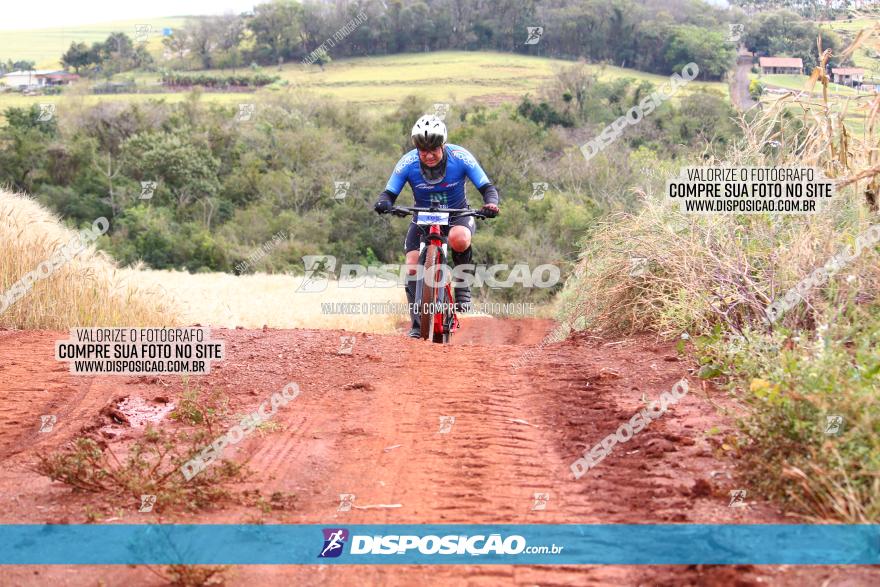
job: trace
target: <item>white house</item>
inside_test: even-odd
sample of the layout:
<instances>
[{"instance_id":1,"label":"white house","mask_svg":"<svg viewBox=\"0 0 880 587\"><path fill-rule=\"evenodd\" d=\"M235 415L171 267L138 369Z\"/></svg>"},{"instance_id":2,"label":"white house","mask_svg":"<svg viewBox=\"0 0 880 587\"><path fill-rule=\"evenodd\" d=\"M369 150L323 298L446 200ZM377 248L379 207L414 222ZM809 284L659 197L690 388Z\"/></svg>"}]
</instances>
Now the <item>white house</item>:
<instances>
[{"instance_id":1,"label":"white house","mask_svg":"<svg viewBox=\"0 0 880 587\"><path fill-rule=\"evenodd\" d=\"M865 70L861 68L840 67L842 68L832 68L832 81L835 83L850 86L855 86L863 83Z\"/></svg>"},{"instance_id":2,"label":"white house","mask_svg":"<svg viewBox=\"0 0 880 587\"><path fill-rule=\"evenodd\" d=\"M762 74L795 74L799 75L803 74L803 64L802 59L798 58L782 57L759 57L759 64Z\"/></svg>"},{"instance_id":3,"label":"white house","mask_svg":"<svg viewBox=\"0 0 880 587\"><path fill-rule=\"evenodd\" d=\"M33 70L29 71L16 71L5 74L0 79L0 83L15 89L38 88L54 85L62 85L79 78L79 76L60 70Z\"/></svg>"}]
</instances>

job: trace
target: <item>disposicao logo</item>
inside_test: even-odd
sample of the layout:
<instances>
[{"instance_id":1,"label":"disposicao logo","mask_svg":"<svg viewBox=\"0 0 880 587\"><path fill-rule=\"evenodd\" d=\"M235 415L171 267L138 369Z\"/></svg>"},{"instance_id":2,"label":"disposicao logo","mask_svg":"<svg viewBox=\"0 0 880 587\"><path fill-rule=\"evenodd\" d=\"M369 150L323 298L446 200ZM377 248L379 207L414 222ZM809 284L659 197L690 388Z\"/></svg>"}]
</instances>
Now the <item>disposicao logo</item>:
<instances>
[{"instance_id":1,"label":"disposicao logo","mask_svg":"<svg viewBox=\"0 0 880 587\"><path fill-rule=\"evenodd\" d=\"M318 558L334 558L338 557L342 554L344 545L349 537L349 530L342 528L323 528L324 539L323 548Z\"/></svg>"},{"instance_id":2,"label":"disposicao logo","mask_svg":"<svg viewBox=\"0 0 880 587\"><path fill-rule=\"evenodd\" d=\"M534 554L557 555L563 551L564 546L550 545L528 546L524 537L520 535L509 535L504 537L500 534L494 533L487 535L429 535L425 536L413 535L366 535L350 534L348 530L343 528L323 528L324 546L318 558L332 558L339 557L345 548L346 543L350 544L348 551L349 555L463 555L478 556Z\"/></svg>"},{"instance_id":3,"label":"disposicao logo","mask_svg":"<svg viewBox=\"0 0 880 587\"><path fill-rule=\"evenodd\" d=\"M488 536L482 535L468 536L464 535L428 536L405 535L367 536L356 535L352 538L351 555L364 554L383 555L406 554L408 550L414 550L423 555L459 555L468 554L472 556L486 555L492 553L500 555L515 555L527 550L525 537L514 535L504 538L499 534L492 534Z\"/></svg>"}]
</instances>

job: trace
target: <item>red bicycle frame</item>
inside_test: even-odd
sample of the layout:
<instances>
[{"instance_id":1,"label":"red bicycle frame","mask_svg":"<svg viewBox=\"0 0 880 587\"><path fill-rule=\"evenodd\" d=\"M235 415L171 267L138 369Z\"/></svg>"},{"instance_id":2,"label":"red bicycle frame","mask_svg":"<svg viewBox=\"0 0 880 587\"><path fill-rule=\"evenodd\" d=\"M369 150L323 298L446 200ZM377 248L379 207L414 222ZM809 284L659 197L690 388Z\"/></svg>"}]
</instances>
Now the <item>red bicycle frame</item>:
<instances>
[{"instance_id":1,"label":"red bicycle frame","mask_svg":"<svg viewBox=\"0 0 880 587\"><path fill-rule=\"evenodd\" d=\"M432 267L435 267L433 277L434 283L437 283L441 276L440 274L445 243L439 225L431 224L425 239L426 244L431 241L436 241L439 245L437 249L437 257ZM443 315L440 311L433 314L434 329L433 332L442 335L444 332ZM444 287L446 294L446 302L451 304L454 299L451 283L446 283ZM452 331L460 327L460 325L457 315L454 310L454 306L452 306Z\"/></svg>"}]
</instances>

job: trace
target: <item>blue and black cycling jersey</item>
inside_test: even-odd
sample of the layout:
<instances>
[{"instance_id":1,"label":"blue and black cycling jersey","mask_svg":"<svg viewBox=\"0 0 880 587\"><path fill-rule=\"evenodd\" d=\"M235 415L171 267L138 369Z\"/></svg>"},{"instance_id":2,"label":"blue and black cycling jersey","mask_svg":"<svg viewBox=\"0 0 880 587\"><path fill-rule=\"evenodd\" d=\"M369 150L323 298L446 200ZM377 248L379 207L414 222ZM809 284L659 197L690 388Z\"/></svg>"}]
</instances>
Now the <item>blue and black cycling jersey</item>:
<instances>
[{"instance_id":1,"label":"blue and black cycling jersey","mask_svg":"<svg viewBox=\"0 0 880 587\"><path fill-rule=\"evenodd\" d=\"M381 196L393 203L399 195L405 184L409 183L412 189L416 207L432 207L460 209L468 207L465 184L468 178L482 194L485 203L498 203L498 194L488 177L473 155L461 146L450 144L444 146L445 173L442 178L434 182L429 182L423 175L417 150L413 149L399 160Z\"/></svg>"}]
</instances>

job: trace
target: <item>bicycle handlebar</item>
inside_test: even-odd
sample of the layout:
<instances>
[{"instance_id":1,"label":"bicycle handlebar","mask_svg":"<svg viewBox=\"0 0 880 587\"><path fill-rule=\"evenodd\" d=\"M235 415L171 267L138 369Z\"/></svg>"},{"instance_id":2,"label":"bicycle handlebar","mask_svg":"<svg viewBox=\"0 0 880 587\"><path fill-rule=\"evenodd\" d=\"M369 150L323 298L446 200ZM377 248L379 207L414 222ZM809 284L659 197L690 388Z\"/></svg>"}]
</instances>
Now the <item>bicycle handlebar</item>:
<instances>
[{"instance_id":1,"label":"bicycle handlebar","mask_svg":"<svg viewBox=\"0 0 880 587\"><path fill-rule=\"evenodd\" d=\"M472 216L476 218L486 219L487 217L483 213L478 210L468 208L462 209L413 207L401 207L395 206L388 212L396 216L403 217L411 215L418 212L440 212L449 213L450 218L455 218Z\"/></svg>"}]
</instances>

